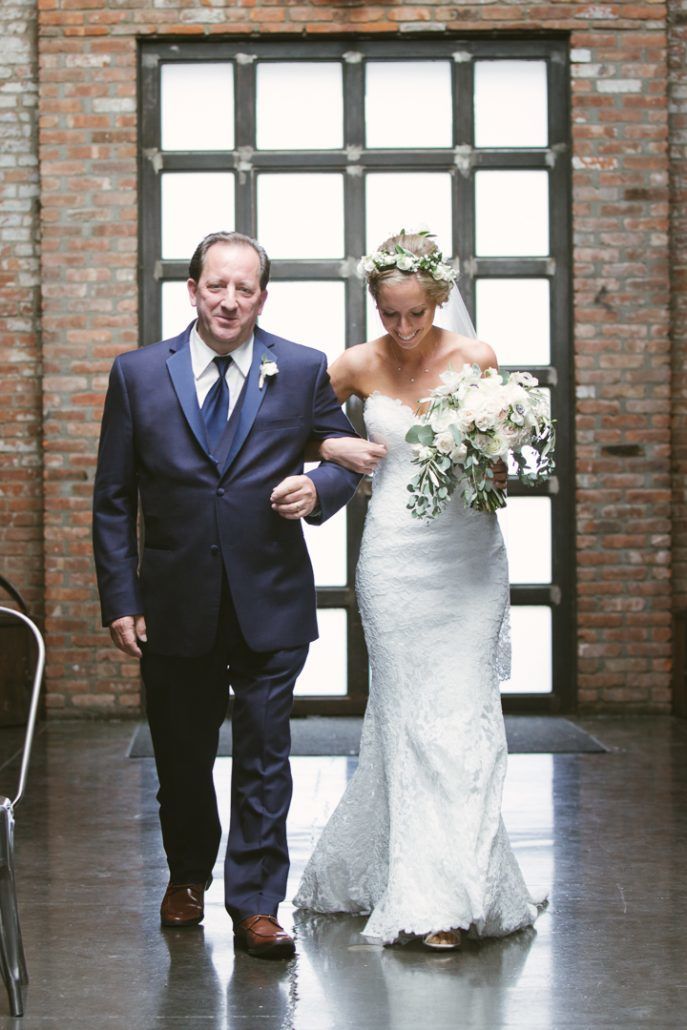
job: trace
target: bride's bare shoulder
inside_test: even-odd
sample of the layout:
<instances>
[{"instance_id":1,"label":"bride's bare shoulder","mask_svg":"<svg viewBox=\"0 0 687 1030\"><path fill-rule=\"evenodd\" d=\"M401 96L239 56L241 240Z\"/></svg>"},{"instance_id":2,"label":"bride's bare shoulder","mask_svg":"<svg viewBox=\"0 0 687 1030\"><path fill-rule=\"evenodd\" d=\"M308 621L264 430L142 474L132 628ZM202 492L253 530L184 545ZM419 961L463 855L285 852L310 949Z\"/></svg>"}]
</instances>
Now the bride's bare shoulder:
<instances>
[{"instance_id":1,"label":"bride's bare shoulder","mask_svg":"<svg viewBox=\"0 0 687 1030\"><path fill-rule=\"evenodd\" d=\"M498 359L492 347L484 341L451 333L448 341L450 348L450 356L453 364L478 364L483 370L490 367L498 368Z\"/></svg>"},{"instance_id":2,"label":"bride's bare shoulder","mask_svg":"<svg viewBox=\"0 0 687 1030\"><path fill-rule=\"evenodd\" d=\"M379 345L381 340L375 340L350 346L333 362L328 371L337 396L346 398L354 394L363 398L367 396L370 391L369 386L370 378L374 379L377 370L382 359L381 351Z\"/></svg>"},{"instance_id":3,"label":"bride's bare shoulder","mask_svg":"<svg viewBox=\"0 0 687 1030\"><path fill-rule=\"evenodd\" d=\"M375 346L379 341L374 340L353 345L347 348L339 357L337 361L343 361L352 367L363 365L370 361L373 357L375 352Z\"/></svg>"},{"instance_id":4,"label":"bride's bare shoulder","mask_svg":"<svg viewBox=\"0 0 687 1030\"><path fill-rule=\"evenodd\" d=\"M348 348L337 358L331 367L344 371L349 375L365 374L373 371L382 359L381 338L374 340L354 345Z\"/></svg>"}]
</instances>

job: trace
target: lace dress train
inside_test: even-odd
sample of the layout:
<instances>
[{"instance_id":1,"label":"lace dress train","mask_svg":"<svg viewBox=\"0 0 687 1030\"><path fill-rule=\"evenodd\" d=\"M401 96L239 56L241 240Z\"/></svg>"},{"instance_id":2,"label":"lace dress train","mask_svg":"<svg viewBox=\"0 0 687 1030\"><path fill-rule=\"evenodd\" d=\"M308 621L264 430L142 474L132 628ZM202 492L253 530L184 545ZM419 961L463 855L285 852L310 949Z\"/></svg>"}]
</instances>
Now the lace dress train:
<instances>
[{"instance_id":1,"label":"lace dress train","mask_svg":"<svg viewBox=\"0 0 687 1030\"><path fill-rule=\"evenodd\" d=\"M410 408L382 394L372 394L364 410L369 435L387 442L388 454L375 475L357 571L357 591L371 663L370 696L364 721L358 767L316 846L293 903L318 912L369 913L364 933L387 942L458 926L481 936L501 936L532 924L538 913L513 853L500 814L507 753L498 681L507 677L509 592L507 560L496 516L465 510L458 495L440 517L428 524L413 519L406 509L407 485L412 475L411 450L403 439L414 417Z\"/></svg>"}]
</instances>

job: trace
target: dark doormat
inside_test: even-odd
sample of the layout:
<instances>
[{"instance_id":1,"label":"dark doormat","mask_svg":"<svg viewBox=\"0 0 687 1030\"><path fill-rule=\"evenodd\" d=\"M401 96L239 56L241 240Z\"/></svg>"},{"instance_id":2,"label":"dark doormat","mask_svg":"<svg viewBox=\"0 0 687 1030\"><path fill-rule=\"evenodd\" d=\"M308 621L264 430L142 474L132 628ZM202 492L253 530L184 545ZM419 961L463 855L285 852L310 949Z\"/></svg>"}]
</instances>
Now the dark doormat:
<instances>
[{"instance_id":1,"label":"dark doormat","mask_svg":"<svg viewBox=\"0 0 687 1030\"><path fill-rule=\"evenodd\" d=\"M509 753L602 753L609 750L595 738L568 720L560 717L544 716L507 716L505 719ZM347 717L309 717L292 719L292 756L350 756L358 754L362 719ZM128 753L131 758L153 757L152 745L147 724L140 724L135 730ZM221 728L218 755L231 756L231 726L227 720Z\"/></svg>"}]
</instances>

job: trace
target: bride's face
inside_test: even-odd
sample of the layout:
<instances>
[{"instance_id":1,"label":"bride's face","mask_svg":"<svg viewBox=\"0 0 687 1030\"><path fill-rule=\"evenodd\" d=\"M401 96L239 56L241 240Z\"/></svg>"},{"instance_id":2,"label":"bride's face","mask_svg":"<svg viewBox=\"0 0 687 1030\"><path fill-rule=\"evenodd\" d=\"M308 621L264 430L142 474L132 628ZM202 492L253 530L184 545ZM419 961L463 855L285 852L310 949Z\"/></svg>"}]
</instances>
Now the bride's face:
<instances>
[{"instance_id":1,"label":"bride's face","mask_svg":"<svg viewBox=\"0 0 687 1030\"><path fill-rule=\"evenodd\" d=\"M385 330L392 339L401 349L411 350L417 347L426 337L432 328L436 307L429 299L424 289L414 275L408 275L404 282L383 283L379 286L377 302L378 311Z\"/></svg>"}]
</instances>

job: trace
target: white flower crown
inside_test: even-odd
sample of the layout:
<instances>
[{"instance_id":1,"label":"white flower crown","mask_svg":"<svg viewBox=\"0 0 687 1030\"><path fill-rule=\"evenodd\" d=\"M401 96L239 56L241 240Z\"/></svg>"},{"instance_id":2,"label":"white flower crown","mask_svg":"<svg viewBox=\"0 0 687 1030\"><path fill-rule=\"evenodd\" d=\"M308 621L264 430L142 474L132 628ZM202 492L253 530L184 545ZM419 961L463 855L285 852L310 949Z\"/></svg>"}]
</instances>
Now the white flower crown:
<instances>
[{"instance_id":1,"label":"white flower crown","mask_svg":"<svg viewBox=\"0 0 687 1030\"><path fill-rule=\"evenodd\" d=\"M424 271L437 281L455 284L458 278L458 269L444 261L442 252L438 249L427 255L418 256L397 243L393 251L378 250L362 257L358 265L358 273L367 279L374 271L382 271L395 266L401 271L411 273L419 271ZM418 234L429 238L431 233L424 231ZM405 235L403 229L399 235Z\"/></svg>"}]
</instances>

